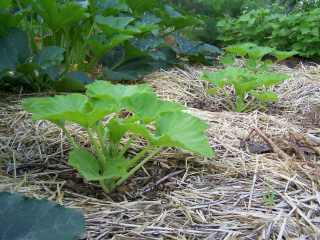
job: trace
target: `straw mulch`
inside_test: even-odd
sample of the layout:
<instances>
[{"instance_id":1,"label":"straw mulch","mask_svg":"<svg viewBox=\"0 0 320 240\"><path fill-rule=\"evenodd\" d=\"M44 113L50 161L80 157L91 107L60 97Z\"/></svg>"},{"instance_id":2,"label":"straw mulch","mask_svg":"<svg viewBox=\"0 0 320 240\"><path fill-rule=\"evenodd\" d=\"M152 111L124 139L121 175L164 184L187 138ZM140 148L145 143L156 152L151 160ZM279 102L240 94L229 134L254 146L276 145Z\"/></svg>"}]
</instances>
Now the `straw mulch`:
<instances>
[{"instance_id":1,"label":"straw mulch","mask_svg":"<svg viewBox=\"0 0 320 240\"><path fill-rule=\"evenodd\" d=\"M198 79L203 68L197 67L156 72L144 80L152 85L160 97L181 103L187 106L189 112L209 123L208 134L211 146L217 151L214 159L204 159L174 150L167 150L158 156L115 194L107 196L94 184L85 182L66 164L69 145L59 129L47 122L32 123L29 115L20 109L20 97L10 97L0 102L0 163L2 167L0 171L0 190L20 192L31 196L48 198L73 208L80 208L86 213L87 227L87 235L83 239L113 239L117 240L136 239L276 239L320 239L320 97L320 67L301 64L293 69L282 66L275 66L276 70L287 73L292 77L274 90L279 93L280 101L270 107L268 112L236 113L224 111L226 105L222 96L209 96L206 91L208 86ZM70 126L83 144L88 145L86 137L77 126Z\"/></svg>"}]
</instances>

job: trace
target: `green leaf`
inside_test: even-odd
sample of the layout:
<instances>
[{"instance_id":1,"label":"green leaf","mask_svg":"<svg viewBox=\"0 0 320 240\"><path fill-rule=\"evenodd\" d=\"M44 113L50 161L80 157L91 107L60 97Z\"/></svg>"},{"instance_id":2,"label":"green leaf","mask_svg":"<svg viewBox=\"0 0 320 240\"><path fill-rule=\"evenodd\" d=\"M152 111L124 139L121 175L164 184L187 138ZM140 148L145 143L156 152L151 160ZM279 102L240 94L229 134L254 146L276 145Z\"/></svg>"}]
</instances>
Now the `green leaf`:
<instances>
[{"instance_id":1,"label":"green leaf","mask_svg":"<svg viewBox=\"0 0 320 240\"><path fill-rule=\"evenodd\" d=\"M106 38L96 37L88 41L91 50L94 54L96 57L100 58L110 50L119 45L132 38L134 37L131 35L126 34L122 34L120 33L110 38Z\"/></svg>"},{"instance_id":2,"label":"green leaf","mask_svg":"<svg viewBox=\"0 0 320 240\"><path fill-rule=\"evenodd\" d=\"M196 27L196 26L201 24L201 21L197 18L190 15L183 15L171 6L169 5L165 5L165 12L166 14L162 16L162 24L166 25L166 26L174 28L176 30L182 29L186 27L192 27L190 26Z\"/></svg>"},{"instance_id":3,"label":"green leaf","mask_svg":"<svg viewBox=\"0 0 320 240\"><path fill-rule=\"evenodd\" d=\"M56 66L60 64L61 64L64 59L64 54L65 50L62 48L55 46L50 46L42 49L36 56L34 61L43 68L46 69L50 67Z\"/></svg>"},{"instance_id":4,"label":"green leaf","mask_svg":"<svg viewBox=\"0 0 320 240\"><path fill-rule=\"evenodd\" d=\"M106 17L99 15L95 17L95 21L98 25L106 34L111 35L117 33L126 33L126 29L130 23L134 21L135 19L132 17L118 17L110 16Z\"/></svg>"},{"instance_id":5,"label":"green leaf","mask_svg":"<svg viewBox=\"0 0 320 240\"><path fill-rule=\"evenodd\" d=\"M105 1L97 0L91 0L90 3L90 8L93 9L94 9L94 13L103 13L101 14L105 16L110 15L115 15L122 12L130 12L130 8L129 7L126 3L126 0L103 0Z\"/></svg>"},{"instance_id":6,"label":"green leaf","mask_svg":"<svg viewBox=\"0 0 320 240\"><path fill-rule=\"evenodd\" d=\"M257 47L257 45L253 43L246 43L242 44L237 44L226 47L225 50L230 53L235 54L238 56L245 57L247 55L251 48L253 48Z\"/></svg>"},{"instance_id":7,"label":"green leaf","mask_svg":"<svg viewBox=\"0 0 320 240\"><path fill-rule=\"evenodd\" d=\"M64 75L60 80L54 83L55 89L56 91L67 92L80 92L85 91L85 86L93 82L86 74L82 72L75 71L73 72L69 72Z\"/></svg>"},{"instance_id":8,"label":"green leaf","mask_svg":"<svg viewBox=\"0 0 320 240\"><path fill-rule=\"evenodd\" d=\"M140 57L142 58L132 59L122 62L120 65L115 68L113 68L105 67L103 71L103 75L105 79L112 81L129 81L140 80L146 75L151 73L156 69L160 68L161 63L153 60L149 57Z\"/></svg>"},{"instance_id":9,"label":"green leaf","mask_svg":"<svg viewBox=\"0 0 320 240\"><path fill-rule=\"evenodd\" d=\"M125 119L113 118L108 122L107 126L109 130L108 134L109 136L110 141L116 144L120 143L120 141L124 135L128 132L130 132L137 135L142 137L149 141L151 141L152 137L149 130L147 129L145 125L135 122L136 118L129 118Z\"/></svg>"},{"instance_id":10,"label":"green leaf","mask_svg":"<svg viewBox=\"0 0 320 240\"><path fill-rule=\"evenodd\" d=\"M216 55L223 53L220 49L215 46L198 41L192 41L187 39L183 37L178 34L174 35L177 47L173 49L179 54L180 54L191 57L197 57L197 58L201 57L205 59L205 57L212 57Z\"/></svg>"},{"instance_id":11,"label":"green leaf","mask_svg":"<svg viewBox=\"0 0 320 240\"><path fill-rule=\"evenodd\" d=\"M285 74L279 73L262 73L257 75L257 83L261 86L269 87L280 83L289 78L289 76Z\"/></svg>"},{"instance_id":12,"label":"green leaf","mask_svg":"<svg viewBox=\"0 0 320 240\"><path fill-rule=\"evenodd\" d=\"M119 112L120 110L118 103L118 101L109 97L104 97L103 99L99 99L93 98L95 99L90 99L89 104L90 102L90 111L87 112L87 119L89 126L93 126L97 121L101 120L107 115L111 113Z\"/></svg>"},{"instance_id":13,"label":"green leaf","mask_svg":"<svg viewBox=\"0 0 320 240\"><path fill-rule=\"evenodd\" d=\"M272 92L265 91L261 92L253 91L249 93L261 102L277 102L278 100L278 95L276 93Z\"/></svg>"},{"instance_id":14,"label":"green leaf","mask_svg":"<svg viewBox=\"0 0 320 240\"><path fill-rule=\"evenodd\" d=\"M108 178L102 175L103 171L100 165L99 166L99 161L93 154L86 150L82 148L76 148L71 151L69 155L69 162L68 160L69 165L76 169L81 175L83 177L87 180L90 181L97 181L102 180Z\"/></svg>"},{"instance_id":15,"label":"green leaf","mask_svg":"<svg viewBox=\"0 0 320 240\"><path fill-rule=\"evenodd\" d=\"M130 97L136 94L148 93L152 93L152 90L150 86L144 84L140 85L129 85L111 84L110 82L98 80L93 83L87 86L87 93L86 91L87 96L91 97L92 98L105 99L103 98L113 99L121 103L122 100L127 97Z\"/></svg>"},{"instance_id":16,"label":"green leaf","mask_svg":"<svg viewBox=\"0 0 320 240\"><path fill-rule=\"evenodd\" d=\"M251 48L248 52L249 57L255 59L260 60L265 56L273 52L275 50L272 48L268 47L264 47L256 46L258 47Z\"/></svg>"},{"instance_id":17,"label":"green leaf","mask_svg":"<svg viewBox=\"0 0 320 240\"><path fill-rule=\"evenodd\" d=\"M0 5L0 9L2 10L3 9L7 9L11 7L12 5L12 1L10 0L1 0Z\"/></svg>"},{"instance_id":18,"label":"green leaf","mask_svg":"<svg viewBox=\"0 0 320 240\"><path fill-rule=\"evenodd\" d=\"M23 239L38 240L58 240L56 239L71 240L80 239L85 232L85 223L84 216L78 211L72 209L68 209L55 203L45 200L31 199L18 194L13 194L4 192L0 192L0 240L19 240Z\"/></svg>"},{"instance_id":19,"label":"green leaf","mask_svg":"<svg viewBox=\"0 0 320 240\"><path fill-rule=\"evenodd\" d=\"M33 114L32 116L34 120L48 120L60 126L66 121L74 122L80 125L85 128L90 127L100 120L108 114L119 111L118 102L114 99L107 96L103 99L89 99L85 96L80 94L70 94L65 96L59 96L43 98L28 98L23 101L23 108L27 111Z\"/></svg>"},{"instance_id":20,"label":"green leaf","mask_svg":"<svg viewBox=\"0 0 320 240\"><path fill-rule=\"evenodd\" d=\"M19 30L11 30L8 34L7 36L0 38L0 74L2 71L9 70L15 70L17 65L20 64L25 63L27 60L31 55L31 51L29 47L29 43L27 34L26 33Z\"/></svg>"},{"instance_id":21,"label":"green leaf","mask_svg":"<svg viewBox=\"0 0 320 240\"><path fill-rule=\"evenodd\" d=\"M235 62L235 56L232 54L225 54L219 61L224 65L233 65Z\"/></svg>"},{"instance_id":22,"label":"green leaf","mask_svg":"<svg viewBox=\"0 0 320 240\"><path fill-rule=\"evenodd\" d=\"M64 96L59 96L43 98L29 98L24 100L22 105L25 110L33 114L32 117L35 120L48 120L60 125L63 121L68 121L77 123L84 127L88 127L87 115L89 111L88 99L86 96L79 94L72 94Z\"/></svg>"},{"instance_id":23,"label":"green leaf","mask_svg":"<svg viewBox=\"0 0 320 240\"><path fill-rule=\"evenodd\" d=\"M129 161L121 156L116 156L115 158L111 158L107 159L106 164L107 167L106 168L103 174L106 179L111 179L118 178L122 177L127 176L129 166Z\"/></svg>"},{"instance_id":24,"label":"green leaf","mask_svg":"<svg viewBox=\"0 0 320 240\"><path fill-rule=\"evenodd\" d=\"M206 157L213 157L213 149L209 146L207 137L205 136L205 132L207 128L206 124L197 118L190 115L186 113L180 112L168 112L162 114L159 118L156 123L156 137L158 138L153 144L160 146L172 147L176 147L191 151L191 152L199 154Z\"/></svg>"},{"instance_id":25,"label":"green leaf","mask_svg":"<svg viewBox=\"0 0 320 240\"><path fill-rule=\"evenodd\" d=\"M139 93L124 99L123 104L124 107L131 112L140 119L144 119L142 120L146 123L149 123L157 118L161 113L175 111L179 111L183 109L183 107L182 106L171 102L159 100L155 94L153 93Z\"/></svg>"},{"instance_id":26,"label":"green leaf","mask_svg":"<svg viewBox=\"0 0 320 240\"><path fill-rule=\"evenodd\" d=\"M226 68L215 72L209 73L205 73L202 75L202 79L208 81L213 84L214 84L214 86L222 88L226 85L233 85L239 83L245 79L253 79L254 75L248 70L243 68L237 67L228 67Z\"/></svg>"},{"instance_id":27,"label":"green leaf","mask_svg":"<svg viewBox=\"0 0 320 240\"><path fill-rule=\"evenodd\" d=\"M18 10L20 11L13 10L13 5L12 0L1 0L0 3L0 37L5 35L11 30L9 29L17 28L18 26L25 14L23 10Z\"/></svg>"},{"instance_id":28,"label":"green leaf","mask_svg":"<svg viewBox=\"0 0 320 240\"><path fill-rule=\"evenodd\" d=\"M139 1L135 0L126 0L126 2L135 15L141 15L146 12L148 12L153 9L154 9L159 6L159 1L157 0Z\"/></svg>"},{"instance_id":29,"label":"green leaf","mask_svg":"<svg viewBox=\"0 0 320 240\"><path fill-rule=\"evenodd\" d=\"M241 44L238 44L227 47L226 50L227 52L238 55L243 57L248 56L251 58L258 60L259 60L266 55L274 51L274 49L269 47L262 47L257 45L253 43L245 43Z\"/></svg>"},{"instance_id":30,"label":"green leaf","mask_svg":"<svg viewBox=\"0 0 320 240\"><path fill-rule=\"evenodd\" d=\"M272 54L274 56L277 58L277 61L282 61L291 57L295 55L297 55L300 53L296 51L280 51L276 50L278 51L273 51Z\"/></svg>"},{"instance_id":31,"label":"green leaf","mask_svg":"<svg viewBox=\"0 0 320 240\"><path fill-rule=\"evenodd\" d=\"M72 27L77 24L82 20L86 18L85 9L79 5L72 2L62 4L57 1L47 0L39 0L33 2L33 8L43 19L45 24L48 25L51 30L55 32L63 29L67 31Z\"/></svg>"}]
</instances>

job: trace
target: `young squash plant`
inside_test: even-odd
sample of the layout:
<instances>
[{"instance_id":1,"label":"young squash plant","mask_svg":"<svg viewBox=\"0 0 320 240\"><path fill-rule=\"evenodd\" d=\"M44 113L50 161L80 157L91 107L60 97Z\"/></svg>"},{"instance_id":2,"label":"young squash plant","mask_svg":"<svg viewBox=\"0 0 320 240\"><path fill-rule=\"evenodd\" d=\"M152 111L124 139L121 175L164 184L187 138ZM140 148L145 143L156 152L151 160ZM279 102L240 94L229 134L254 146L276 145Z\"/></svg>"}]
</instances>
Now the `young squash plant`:
<instances>
[{"instance_id":1,"label":"young squash plant","mask_svg":"<svg viewBox=\"0 0 320 240\"><path fill-rule=\"evenodd\" d=\"M221 63L228 66L227 67L219 71L203 74L202 79L208 81L215 86L208 91L214 94L221 91L226 97L229 110L239 112L245 112L261 108L265 108L268 103L277 101L278 97L275 92L268 90L273 86L282 82L288 78L287 74L275 73L270 70L270 66L273 62L270 60L264 60L264 57L268 55L273 56L277 62L284 60L298 53L294 51L289 52L281 51L268 47L264 47L258 46L252 43L245 43L230 46L226 48L226 55L221 59ZM243 67L234 65L236 57L241 57L243 61ZM233 89L235 97L230 96L225 87L230 85Z\"/></svg>"},{"instance_id":2,"label":"young squash plant","mask_svg":"<svg viewBox=\"0 0 320 240\"><path fill-rule=\"evenodd\" d=\"M87 85L86 95L78 94L41 98L33 98L25 99L23 103L24 109L33 114L33 120L48 120L59 126L65 133L73 147L69 155L69 164L77 170L87 181L98 181L105 192L111 192L123 183L147 162L164 148L169 147L179 148L207 157L213 157L213 152L204 133L208 126L197 118L183 112L183 107L177 104L158 99L149 86L145 85L128 86L122 85L114 85L105 81L95 81L94 83ZM67 122L78 124L87 131L92 147L89 151L78 144L66 127ZM142 137L147 143L143 149L134 156L130 156L127 152L136 137Z\"/></svg>"}]
</instances>

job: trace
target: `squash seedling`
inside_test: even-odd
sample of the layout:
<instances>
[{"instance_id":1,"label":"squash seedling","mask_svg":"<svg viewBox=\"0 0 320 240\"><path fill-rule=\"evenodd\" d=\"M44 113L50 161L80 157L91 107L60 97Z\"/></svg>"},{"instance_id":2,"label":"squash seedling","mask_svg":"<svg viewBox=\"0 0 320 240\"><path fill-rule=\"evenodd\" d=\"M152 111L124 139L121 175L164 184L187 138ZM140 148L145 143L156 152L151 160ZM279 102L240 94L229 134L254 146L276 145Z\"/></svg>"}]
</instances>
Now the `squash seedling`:
<instances>
[{"instance_id":1,"label":"squash seedling","mask_svg":"<svg viewBox=\"0 0 320 240\"><path fill-rule=\"evenodd\" d=\"M87 181L98 181L106 192L112 192L164 148L169 147L179 148L207 157L213 157L213 151L204 132L207 128L206 124L197 118L184 112L183 107L177 104L158 99L149 86L145 85L128 86L122 85L116 85L103 81L97 81L87 86L86 95L78 94L41 98L30 98L23 101L23 108L32 114L34 120L48 120L59 126L65 133L73 147L69 155L69 164L79 172ZM66 127L67 122L80 125L87 133L92 146L90 151L78 145ZM147 144L141 151L134 156L130 156L127 152L136 137L141 137L146 140ZM124 138L129 140L123 144Z\"/></svg>"},{"instance_id":2,"label":"squash seedling","mask_svg":"<svg viewBox=\"0 0 320 240\"><path fill-rule=\"evenodd\" d=\"M228 66L227 67L219 71L203 74L202 79L212 83L214 87L209 89L209 93L215 94L222 91L226 98L229 110L239 112L245 112L265 107L267 103L278 101L278 96L274 92L267 90L271 87L282 82L288 78L287 75L270 71L269 67L272 62L271 60L262 60L266 55L270 55L276 58L276 62L281 61L298 53L294 52L288 52L280 51L267 47L261 47L251 43L245 43L231 46L226 48L226 55L221 59L221 63ZM233 66L236 57L241 57L244 63L244 67ZM226 86L231 86L234 91L235 97L229 95L229 94L225 89Z\"/></svg>"}]
</instances>

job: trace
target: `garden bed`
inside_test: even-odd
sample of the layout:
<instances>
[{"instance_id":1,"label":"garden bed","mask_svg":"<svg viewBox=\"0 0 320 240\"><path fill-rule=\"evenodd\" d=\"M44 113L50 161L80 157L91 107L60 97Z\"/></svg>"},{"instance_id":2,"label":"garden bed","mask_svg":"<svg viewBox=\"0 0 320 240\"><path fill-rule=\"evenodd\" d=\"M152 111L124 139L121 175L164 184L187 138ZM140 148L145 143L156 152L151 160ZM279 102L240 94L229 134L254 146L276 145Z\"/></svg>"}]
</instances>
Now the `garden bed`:
<instances>
[{"instance_id":1,"label":"garden bed","mask_svg":"<svg viewBox=\"0 0 320 240\"><path fill-rule=\"evenodd\" d=\"M280 96L279 102L269 107L268 112L235 113L225 111L225 103L223 97L207 95L207 84L198 79L204 67L186 66L184 70L176 69L154 73L145 78L146 82L151 84L160 97L178 102L187 106L189 112L209 123L208 135L211 146L217 151L214 159L204 159L173 150L163 152L115 193L107 196L97 185L85 182L66 164L69 145L60 130L53 125L46 122L32 122L29 115L20 109L20 96L3 97L0 106L0 162L3 167L0 171L0 190L21 192L31 196L50 199L70 207L82 209L86 213L87 227L87 236L83 239L274 239L317 239L320 235L320 141L320 89L320 67L316 65L307 65L299 64L294 69L281 65L274 66L278 71L290 74L290 79L274 89ZM84 145L88 144L86 137L80 129L74 126L68 126ZM143 142L137 142L135 151Z\"/></svg>"}]
</instances>

